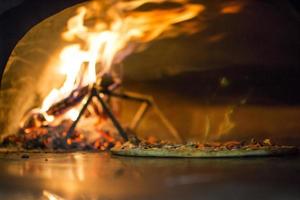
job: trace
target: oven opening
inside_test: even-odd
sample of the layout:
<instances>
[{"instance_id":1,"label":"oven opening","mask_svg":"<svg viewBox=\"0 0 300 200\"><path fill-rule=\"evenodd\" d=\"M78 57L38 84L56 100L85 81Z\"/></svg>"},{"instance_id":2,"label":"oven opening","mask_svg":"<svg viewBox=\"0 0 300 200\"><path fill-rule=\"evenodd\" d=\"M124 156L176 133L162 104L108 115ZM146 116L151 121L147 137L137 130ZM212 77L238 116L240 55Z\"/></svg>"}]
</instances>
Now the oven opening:
<instances>
[{"instance_id":1,"label":"oven opening","mask_svg":"<svg viewBox=\"0 0 300 200\"><path fill-rule=\"evenodd\" d=\"M265 197L299 197L297 186L300 180L298 176L300 135L299 53L299 7L295 0L281 2L240 0L222 1L190 0L119 0L99 1L71 0L67 2L22 0L0 2L1 87L0 97L0 176L5 178L0 183L0 193L9 199L18 199L19 194L26 199L35 198L56 199L95 199L99 198L110 199L152 199L170 199L204 197L216 198L221 196L233 198L251 197L255 194ZM27 189L33 193L20 189L21 181L28 182ZM1 192L10 187L14 194Z\"/></svg>"},{"instance_id":2,"label":"oven opening","mask_svg":"<svg viewBox=\"0 0 300 200\"><path fill-rule=\"evenodd\" d=\"M281 44L271 37L284 37L263 32L255 33L259 29L253 24L242 25L247 33L255 32L252 41L263 40L259 36L269 38L271 45L263 50L258 49L249 52L253 46L236 30L221 21L240 15L250 9L248 4L240 2L220 3L217 7L219 12L207 10L209 5L198 2L178 1L110 2L90 2L69 8L43 21L31 29L18 43L10 57L3 74L1 104L2 108L1 127L4 144L19 146L28 149L40 148L45 149L107 149L128 140L128 134L146 138L179 142L209 142L251 139L255 138L259 140L270 139L294 142L298 126L297 119L299 112L296 106L299 96L292 93L298 75L293 64L293 55L282 55L280 59L274 55L283 54L277 46ZM209 20L215 20L220 30L216 30ZM221 57L219 63L213 63L214 56ZM225 48L232 48L232 52L224 52ZM261 54L269 49L275 52L265 52L266 58ZM237 52L238 48L243 48L244 52Z\"/></svg>"}]
</instances>

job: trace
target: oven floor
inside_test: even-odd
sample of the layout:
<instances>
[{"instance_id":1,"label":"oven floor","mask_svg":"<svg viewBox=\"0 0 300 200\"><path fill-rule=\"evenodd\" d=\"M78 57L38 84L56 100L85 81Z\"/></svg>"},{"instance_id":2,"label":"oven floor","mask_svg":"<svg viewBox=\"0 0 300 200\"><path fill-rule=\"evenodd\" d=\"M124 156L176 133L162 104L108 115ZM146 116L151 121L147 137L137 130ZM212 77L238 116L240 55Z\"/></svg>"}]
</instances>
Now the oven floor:
<instances>
[{"instance_id":1,"label":"oven floor","mask_svg":"<svg viewBox=\"0 0 300 200\"><path fill-rule=\"evenodd\" d=\"M108 200L129 199L151 199L155 200L166 199L178 200L197 199L294 199L300 200L300 156L288 157L229 159L180 159L120 157L112 156L108 153L61 153L57 154L45 153L20 154L12 153L10 154L0 154L0 199L21 199L25 200L32 199L95 199Z\"/></svg>"}]
</instances>

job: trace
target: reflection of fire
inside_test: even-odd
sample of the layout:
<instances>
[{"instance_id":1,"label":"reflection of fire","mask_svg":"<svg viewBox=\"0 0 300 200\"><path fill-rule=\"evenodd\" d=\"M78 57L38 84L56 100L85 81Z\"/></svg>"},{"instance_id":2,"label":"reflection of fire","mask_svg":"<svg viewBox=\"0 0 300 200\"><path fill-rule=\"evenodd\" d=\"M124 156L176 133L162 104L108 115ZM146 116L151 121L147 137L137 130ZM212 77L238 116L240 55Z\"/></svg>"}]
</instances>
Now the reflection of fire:
<instances>
[{"instance_id":1,"label":"reflection of fire","mask_svg":"<svg viewBox=\"0 0 300 200\"><path fill-rule=\"evenodd\" d=\"M192 19L205 9L202 5L189 3L185 0L136 0L132 1L104 1L101 3L95 1L77 10L77 14L69 19L66 30L62 35L63 39L70 43L61 50L59 65L60 72L65 76L65 80L61 87L53 89L45 98L40 108L32 110L24 119L21 124L20 135L18 139L11 137L6 139L15 141L19 140L26 148L34 148L38 147L45 148L94 148L98 149L109 148L119 140L112 126L110 121L104 113L102 107L98 102L93 100L85 112L82 121L72 135L72 137L67 139L66 132L77 117L82 106L87 100L89 88L96 83L101 84L104 74L110 74L118 83L120 78L112 66L116 66L127 56L135 51L141 50L143 45L155 39L166 37L173 37L179 34L188 34L196 32L197 28L193 24ZM104 96L103 98L112 108L116 115L118 115L118 103ZM171 3L167 8L163 8L146 9L141 7L151 4L158 5L163 3ZM189 20L189 26L185 26L182 22Z\"/></svg>"}]
</instances>

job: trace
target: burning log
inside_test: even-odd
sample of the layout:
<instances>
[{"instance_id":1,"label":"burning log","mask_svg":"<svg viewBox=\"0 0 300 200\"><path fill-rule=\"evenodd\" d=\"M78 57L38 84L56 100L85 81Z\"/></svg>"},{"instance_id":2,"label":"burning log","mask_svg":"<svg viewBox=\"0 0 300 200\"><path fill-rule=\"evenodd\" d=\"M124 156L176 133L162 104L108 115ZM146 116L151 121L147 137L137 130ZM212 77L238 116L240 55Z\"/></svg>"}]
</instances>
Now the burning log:
<instances>
[{"instance_id":1,"label":"burning log","mask_svg":"<svg viewBox=\"0 0 300 200\"><path fill-rule=\"evenodd\" d=\"M35 112L35 110L32 110L31 112L24 116L22 121L21 122L21 127L24 128L29 128L41 127L47 125L47 121L43 114L39 112Z\"/></svg>"},{"instance_id":2,"label":"burning log","mask_svg":"<svg viewBox=\"0 0 300 200\"><path fill-rule=\"evenodd\" d=\"M72 91L69 96L56 103L53 104L46 112L48 115L57 116L61 115L65 113L73 107L79 104L86 96L91 90L90 90L89 86L85 86L85 87L78 88ZM102 77L101 87L106 88L111 91L115 90L116 88L120 86L120 84L119 80L112 79L112 77L105 74L106 75ZM99 116L103 116L101 108L100 110L101 105L97 104L97 102L92 100L91 104L93 108L95 113Z\"/></svg>"},{"instance_id":3,"label":"burning log","mask_svg":"<svg viewBox=\"0 0 300 200\"><path fill-rule=\"evenodd\" d=\"M80 103L90 90L89 91L89 86L86 86L72 91L70 95L64 99L52 105L46 112L49 115L57 116L63 114L73 107Z\"/></svg>"}]
</instances>

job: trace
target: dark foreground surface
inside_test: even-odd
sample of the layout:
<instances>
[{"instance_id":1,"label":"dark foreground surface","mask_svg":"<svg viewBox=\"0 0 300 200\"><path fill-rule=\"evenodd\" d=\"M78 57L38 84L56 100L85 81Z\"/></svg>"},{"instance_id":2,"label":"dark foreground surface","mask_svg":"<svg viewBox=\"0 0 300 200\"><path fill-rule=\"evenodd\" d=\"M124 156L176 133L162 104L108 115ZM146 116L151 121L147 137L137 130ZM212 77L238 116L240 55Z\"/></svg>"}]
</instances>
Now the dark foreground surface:
<instances>
[{"instance_id":1,"label":"dark foreground surface","mask_svg":"<svg viewBox=\"0 0 300 200\"><path fill-rule=\"evenodd\" d=\"M181 199L288 199L300 199L300 156L294 156L290 157L221 159L183 159L118 157L112 156L108 153L68 153L52 154L48 153L18 154L0 154L0 199L60 199L101 199L105 200L122 199L170 199L174 200Z\"/></svg>"}]
</instances>

